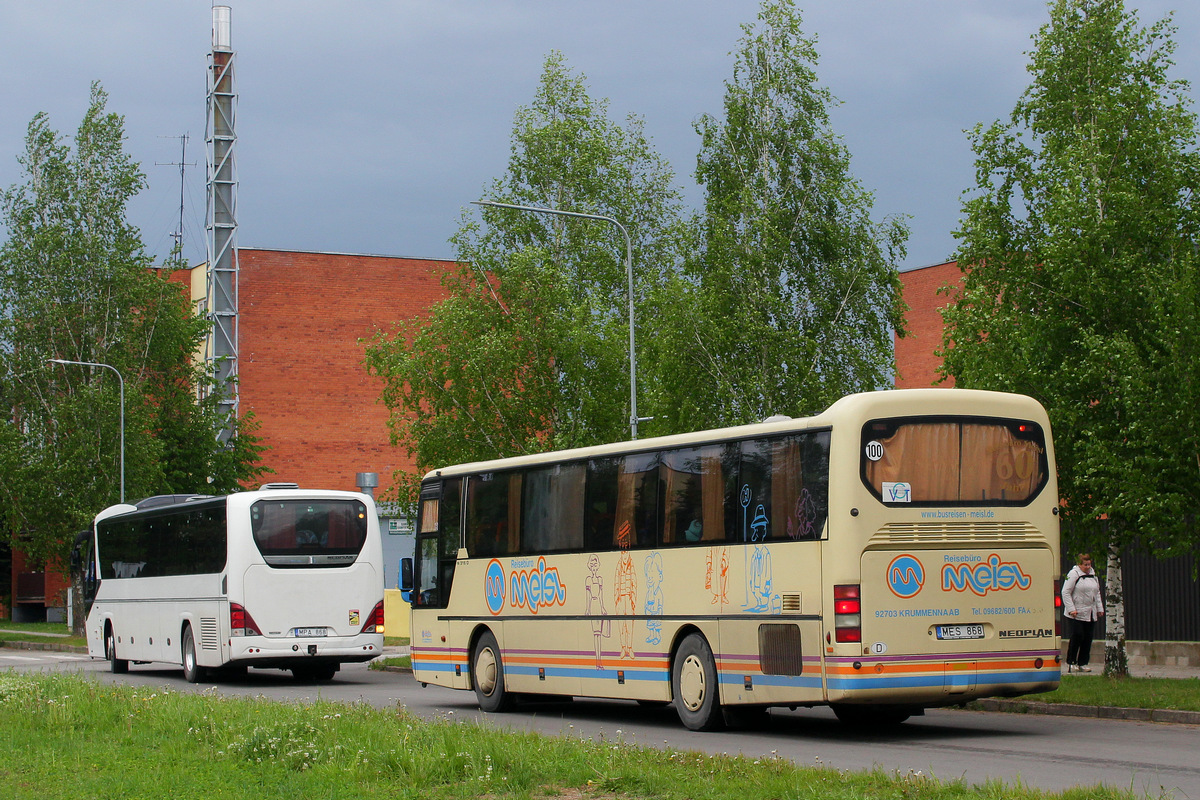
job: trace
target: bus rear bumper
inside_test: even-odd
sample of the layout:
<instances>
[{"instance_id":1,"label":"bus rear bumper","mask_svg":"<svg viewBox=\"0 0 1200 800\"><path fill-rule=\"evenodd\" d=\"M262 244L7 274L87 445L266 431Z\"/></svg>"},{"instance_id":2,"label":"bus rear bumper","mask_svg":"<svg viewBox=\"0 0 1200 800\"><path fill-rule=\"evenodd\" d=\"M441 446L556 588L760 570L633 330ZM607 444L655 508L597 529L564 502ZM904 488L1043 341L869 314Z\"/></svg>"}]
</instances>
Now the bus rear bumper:
<instances>
[{"instance_id":1,"label":"bus rear bumper","mask_svg":"<svg viewBox=\"0 0 1200 800\"><path fill-rule=\"evenodd\" d=\"M354 637L319 637L305 638L293 637L281 638L257 636L230 639L230 664L242 666L267 666L287 669L294 664L337 663L353 663L369 661L383 655L383 636L379 634L365 634Z\"/></svg>"}]
</instances>

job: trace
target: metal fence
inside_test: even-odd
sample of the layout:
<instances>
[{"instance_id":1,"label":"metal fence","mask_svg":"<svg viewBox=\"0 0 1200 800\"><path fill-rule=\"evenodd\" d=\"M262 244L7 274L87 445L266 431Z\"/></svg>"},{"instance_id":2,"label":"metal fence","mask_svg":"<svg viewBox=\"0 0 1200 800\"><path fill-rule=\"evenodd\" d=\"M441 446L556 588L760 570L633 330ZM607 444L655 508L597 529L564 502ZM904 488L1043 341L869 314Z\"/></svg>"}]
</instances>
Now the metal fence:
<instances>
[{"instance_id":1,"label":"metal fence","mask_svg":"<svg viewBox=\"0 0 1200 800\"><path fill-rule=\"evenodd\" d=\"M1200 641L1200 582L1195 579L1196 560L1191 556L1162 559L1157 559L1130 549L1122 558L1126 616L1126 639L1140 641Z\"/></svg>"}]
</instances>

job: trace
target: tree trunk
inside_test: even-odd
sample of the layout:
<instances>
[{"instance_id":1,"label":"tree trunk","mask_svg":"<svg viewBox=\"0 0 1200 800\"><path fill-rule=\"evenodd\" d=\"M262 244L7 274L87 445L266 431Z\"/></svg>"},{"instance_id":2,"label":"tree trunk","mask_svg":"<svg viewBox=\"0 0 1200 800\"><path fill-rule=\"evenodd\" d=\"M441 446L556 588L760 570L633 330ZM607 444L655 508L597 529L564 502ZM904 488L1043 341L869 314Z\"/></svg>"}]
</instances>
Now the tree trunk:
<instances>
[{"instance_id":1,"label":"tree trunk","mask_svg":"<svg viewBox=\"0 0 1200 800\"><path fill-rule=\"evenodd\" d=\"M1107 555L1107 573L1105 585L1105 648L1104 675L1111 677L1128 675L1128 663L1126 649L1125 617L1121 558L1119 548L1113 543L1109 543Z\"/></svg>"}]
</instances>

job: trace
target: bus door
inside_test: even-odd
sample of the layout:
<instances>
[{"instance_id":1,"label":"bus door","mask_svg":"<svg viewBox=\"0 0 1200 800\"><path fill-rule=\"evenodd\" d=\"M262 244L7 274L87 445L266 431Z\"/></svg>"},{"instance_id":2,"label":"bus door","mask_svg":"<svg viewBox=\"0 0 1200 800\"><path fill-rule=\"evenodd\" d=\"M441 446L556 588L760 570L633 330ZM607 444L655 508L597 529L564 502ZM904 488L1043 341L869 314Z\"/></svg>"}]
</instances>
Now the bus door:
<instances>
[{"instance_id":1,"label":"bus door","mask_svg":"<svg viewBox=\"0 0 1200 800\"><path fill-rule=\"evenodd\" d=\"M427 483L422 489L418 512L411 628L412 662L416 679L459 688L469 688L469 655L463 650L453 650L450 627L446 617L461 540L462 478Z\"/></svg>"}]
</instances>

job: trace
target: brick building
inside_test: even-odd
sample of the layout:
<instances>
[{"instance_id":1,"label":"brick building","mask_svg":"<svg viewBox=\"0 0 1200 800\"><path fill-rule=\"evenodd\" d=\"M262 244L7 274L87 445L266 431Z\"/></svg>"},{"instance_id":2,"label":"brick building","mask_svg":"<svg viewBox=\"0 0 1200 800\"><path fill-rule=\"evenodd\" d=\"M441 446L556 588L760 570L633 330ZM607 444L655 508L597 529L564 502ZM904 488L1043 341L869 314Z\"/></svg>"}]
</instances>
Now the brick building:
<instances>
[{"instance_id":1,"label":"brick building","mask_svg":"<svg viewBox=\"0 0 1200 800\"><path fill-rule=\"evenodd\" d=\"M273 480L292 481L307 487L354 489L356 472L378 472L382 490L389 489L395 469L411 466L402 450L390 446L386 427L387 411L379 400L383 382L368 375L363 367L364 348L360 340L369 338L378 330L391 330L397 321L421 313L445 295L438 278L453 263L441 260L241 248L239 252L239 381L241 414L252 412L261 424L258 434L269 448L262 461L274 471ZM204 267L197 267L199 286L202 294Z\"/></svg>"},{"instance_id":2,"label":"brick building","mask_svg":"<svg viewBox=\"0 0 1200 800\"><path fill-rule=\"evenodd\" d=\"M956 293L950 294L939 292L944 287L958 287L962 277L956 260L914 269L900 273L903 298L909 308L905 316L908 336L894 338L896 370L895 388L926 388L932 386L939 377L937 370L942 361L934 352L941 347L943 330L941 309L951 304ZM954 387L953 377L937 385L943 387Z\"/></svg>"}]
</instances>

